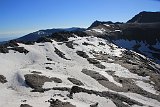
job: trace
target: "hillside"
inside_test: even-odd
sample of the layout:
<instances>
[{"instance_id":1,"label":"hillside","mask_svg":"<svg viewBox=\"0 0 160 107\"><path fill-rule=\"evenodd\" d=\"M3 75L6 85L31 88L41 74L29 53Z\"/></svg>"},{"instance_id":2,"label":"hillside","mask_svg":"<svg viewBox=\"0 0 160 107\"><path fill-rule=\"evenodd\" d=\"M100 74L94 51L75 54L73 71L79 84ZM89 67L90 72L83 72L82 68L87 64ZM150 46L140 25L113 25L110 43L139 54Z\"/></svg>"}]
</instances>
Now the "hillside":
<instances>
[{"instance_id":1,"label":"hillside","mask_svg":"<svg viewBox=\"0 0 160 107\"><path fill-rule=\"evenodd\" d=\"M12 41L1 48L0 52L0 92L1 90L0 99L0 107L132 107L146 106L159 107L160 105L160 65L156 64L144 56L132 51L129 51L123 48L119 48L108 40L93 36L90 36L84 33L61 32L52 35L48 37L42 38L33 44L29 44L17 43Z\"/></svg>"},{"instance_id":2,"label":"hillside","mask_svg":"<svg viewBox=\"0 0 160 107\"><path fill-rule=\"evenodd\" d=\"M133 17L133 18L126 22L129 23L155 23L160 22L160 12L148 12L144 11L142 12L141 12Z\"/></svg>"},{"instance_id":3,"label":"hillside","mask_svg":"<svg viewBox=\"0 0 160 107\"><path fill-rule=\"evenodd\" d=\"M90 35L98 36L99 37L104 38L111 41L118 46L124 48L135 51L148 57L149 58L153 59L156 63L160 63L160 21L157 19L160 19L160 17L159 12L141 12L138 14L126 23L121 23L117 22L115 23L109 21L105 22L97 21L93 22L86 32ZM141 19L138 21L136 20Z\"/></svg>"},{"instance_id":4,"label":"hillside","mask_svg":"<svg viewBox=\"0 0 160 107\"><path fill-rule=\"evenodd\" d=\"M83 31L86 29L84 28L73 27L71 28L64 28L54 29L56 28L52 29L41 30L31 33L30 33L19 38L15 39L16 41L25 42L32 42L36 41L41 37L49 36L54 33L59 32L72 31L72 32L77 31Z\"/></svg>"}]
</instances>

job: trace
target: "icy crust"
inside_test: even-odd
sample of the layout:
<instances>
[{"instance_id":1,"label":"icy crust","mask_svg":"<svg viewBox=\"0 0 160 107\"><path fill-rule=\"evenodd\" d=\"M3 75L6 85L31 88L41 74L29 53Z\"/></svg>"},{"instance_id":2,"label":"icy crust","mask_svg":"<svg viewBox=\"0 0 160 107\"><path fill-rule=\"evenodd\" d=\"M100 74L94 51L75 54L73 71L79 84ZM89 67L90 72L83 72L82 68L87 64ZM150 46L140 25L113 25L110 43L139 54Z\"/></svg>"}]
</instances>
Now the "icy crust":
<instances>
[{"instance_id":1,"label":"icy crust","mask_svg":"<svg viewBox=\"0 0 160 107\"><path fill-rule=\"evenodd\" d=\"M73 41L73 45L74 49L68 48L65 43L52 40L52 43L48 42L42 43L36 43L33 45L27 45L19 43L18 45L24 48L30 52L26 54L16 52L12 50L9 51L9 53L5 54L0 53L0 74L5 76L8 82L4 84L0 84L0 92L1 90L0 99L0 107L17 107L21 104L28 104L34 107L49 107L50 103L47 101L52 98L57 99L64 102L69 102L77 107L87 107L98 102L98 107L116 107L115 103L111 99L81 92L73 94L73 99L71 99L66 95L70 92L64 91L49 90L43 93L35 92L31 92L33 89L29 87L26 83L25 79L25 75L30 74L34 74L33 70L39 74L35 74L38 75L44 76L49 78L56 77L62 80L62 83L56 83L55 81L45 82L42 87L46 89L56 87L67 87L71 89L74 84L67 78L74 78L82 82L84 85L80 87L85 89L98 91L101 92L105 91L116 92L100 84L98 81L83 73L82 70L85 69L96 71L100 75L108 79L108 81L114 84L119 87L123 87L122 83L116 81L114 77L105 72L109 70L115 71L114 75L118 77L131 78L137 80L135 82L139 87L148 92L158 95L160 93L153 88L149 83L144 83L145 80L149 80L149 76L143 77L138 75L131 72L127 69L118 64L105 62L98 60L106 68L102 69L97 67L92 64L90 64L86 58L83 58L75 53L78 51L82 51L86 53L89 58L96 58L94 54L99 55L104 54L115 57L122 57L123 52L125 49L118 48L116 45L110 43L106 40L100 38L94 37L80 37L76 36L74 37L70 37L68 41ZM157 100L149 98L144 97L138 94L127 92L117 92L126 96L131 99L135 99L139 102L147 106L151 106L158 107L160 104ZM60 57L55 52L55 48L56 48L63 53L65 57L70 60L64 59ZM150 101L146 103L147 99ZM131 106L136 106L135 104ZM52 69L45 69L50 68Z\"/></svg>"}]
</instances>

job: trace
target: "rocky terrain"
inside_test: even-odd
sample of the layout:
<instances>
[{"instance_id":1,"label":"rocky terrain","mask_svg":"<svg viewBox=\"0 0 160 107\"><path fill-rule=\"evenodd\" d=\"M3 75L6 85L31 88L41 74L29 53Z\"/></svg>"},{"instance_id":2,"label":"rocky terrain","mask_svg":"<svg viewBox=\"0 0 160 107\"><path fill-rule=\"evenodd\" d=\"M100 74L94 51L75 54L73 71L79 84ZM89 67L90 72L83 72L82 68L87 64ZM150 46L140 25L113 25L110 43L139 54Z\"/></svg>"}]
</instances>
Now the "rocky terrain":
<instances>
[{"instance_id":1,"label":"rocky terrain","mask_svg":"<svg viewBox=\"0 0 160 107\"><path fill-rule=\"evenodd\" d=\"M138 15L127 23L122 23L118 22L114 23L109 21L105 22L95 21L87 30L79 31L80 30L72 31L61 31L53 32L49 34L40 36L36 35L36 38L31 41L25 41L25 38L32 37L31 35L22 37L21 40L12 40L4 44L0 45L0 99L0 107L160 107L160 65L154 61L159 62L160 51L159 38L160 24L157 22L149 22L145 23L141 20L135 21L139 15Z\"/></svg>"},{"instance_id":2,"label":"rocky terrain","mask_svg":"<svg viewBox=\"0 0 160 107\"><path fill-rule=\"evenodd\" d=\"M96 21L90 26L86 32L91 35L92 35L108 39L118 46L121 47L131 50L135 51L148 57L152 59L158 63L160 63L160 19L160 12L141 12L138 14L126 23L122 23L118 22L114 23L109 21L107 22Z\"/></svg>"},{"instance_id":3,"label":"rocky terrain","mask_svg":"<svg viewBox=\"0 0 160 107\"><path fill-rule=\"evenodd\" d=\"M160 66L144 56L132 51L127 50L123 48L120 48L112 43L108 40L99 37L91 36L84 32L58 32L60 33L55 33L50 36L41 38L35 42L30 44L18 43L14 41L11 41L7 44L1 46L0 57L0 92L1 90L0 99L0 107L69 107L136 107L140 106L155 107L160 107Z\"/></svg>"}]
</instances>

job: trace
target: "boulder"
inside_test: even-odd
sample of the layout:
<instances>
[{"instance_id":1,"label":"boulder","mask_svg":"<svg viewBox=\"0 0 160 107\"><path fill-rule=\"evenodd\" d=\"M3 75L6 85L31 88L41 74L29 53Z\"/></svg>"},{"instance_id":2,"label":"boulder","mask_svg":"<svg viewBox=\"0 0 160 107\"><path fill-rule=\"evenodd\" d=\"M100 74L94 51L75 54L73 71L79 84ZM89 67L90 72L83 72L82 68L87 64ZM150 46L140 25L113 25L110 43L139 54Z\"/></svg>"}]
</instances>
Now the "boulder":
<instances>
[{"instance_id":1,"label":"boulder","mask_svg":"<svg viewBox=\"0 0 160 107\"><path fill-rule=\"evenodd\" d=\"M7 82L6 77L5 77L2 75L0 75L0 83L6 83Z\"/></svg>"},{"instance_id":2,"label":"boulder","mask_svg":"<svg viewBox=\"0 0 160 107\"><path fill-rule=\"evenodd\" d=\"M80 85L78 86L83 85L84 85L82 82L74 78L68 78L69 81L76 85Z\"/></svg>"},{"instance_id":3,"label":"boulder","mask_svg":"<svg viewBox=\"0 0 160 107\"><path fill-rule=\"evenodd\" d=\"M84 58L88 58L89 57L85 52L81 51L76 51L77 55L78 55Z\"/></svg>"}]
</instances>

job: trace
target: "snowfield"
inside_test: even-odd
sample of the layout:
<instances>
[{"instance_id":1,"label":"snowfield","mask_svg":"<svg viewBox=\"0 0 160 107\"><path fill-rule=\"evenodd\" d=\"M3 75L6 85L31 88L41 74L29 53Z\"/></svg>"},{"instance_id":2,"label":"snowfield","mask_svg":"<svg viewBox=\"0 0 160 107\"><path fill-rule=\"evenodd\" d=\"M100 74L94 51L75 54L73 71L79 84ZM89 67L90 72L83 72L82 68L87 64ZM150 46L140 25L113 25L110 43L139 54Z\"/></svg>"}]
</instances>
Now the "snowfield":
<instances>
[{"instance_id":1,"label":"snowfield","mask_svg":"<svg viewBox=\"0 0 160 107\"><path fill-rule=\"evenodd\" d=\"M123 54L126 49L119 48L115 45L111 43L106 40L96 37L91 36L87 37L82 37L76 36L74 37L70 37L68 41L71 41L74 49L68 47L65 42L58 42L52 39L52 43L48 42L40 43L36 43L33 45L29 45L18 43L19 47L23 47L30 52L26 54L17 52L13 50L9 50L9 53L0 53L0 75L6 76L7 83L0 83L0 107L20 107L21 104L27 104L33 107L52 107L48 100L53 99L58 99L63 102L69 102L73 105L77 107L90 107L98 102L98 105L92 107L116 107L120 105L128 107L130 106L134 107L143 106L148 107L146 106L160 107L160 95L159 91L154 86L154 81L150 80L150 76L141 76L133 72L128 69L116 61L114 58L123 58ZM36 78L50 78L55 77L61 80L62 82L49 81L45 81L41 88L44 89L51 89L43 92L32 92L32 90L37 88L32 87L26 83L26 75L35 74ZM144 96L139 92L132 91L132 89L124 92L118 89L125 87L130 88L123 82L124 80L119 81L118 78L131 80L133 82L133 86L138 87L138 89L142 89L146 94L150 93L148 96ZM73 98L69 98L70 91L64 90L55 90L50 88L57 87L66 88L72 89L73 86L77 86L87 90L95 91L96 94L90 94L86 92L76 92L73 94ZM75 52L80 51L85 53L89 57L99 62L92 61L91 63L87 58L82 57ZM108 92L114 95L117 95L117 97L106 96L97 93ZM97 58L103 55L107 56L106 60L102 57L103 61ZM83 69L87 69L89 71L86 73L82 72ZM102 32L103 29L99 30L95 32ZM42 80L36 79L35 83ZM77 85L79 80L79 82L84 85ZM122 97L127 100L117 99ZM154 96L151 98L149 97L150 94ZM92 74L91 73L92 71L97 72ZM69 80L68 78L72 78L74 80ZM56 54L56 49L59 51ZM113 90L114 87L118 87L116 88ZM124 81L131 82L126 80Z\"/></svg>"}]
</instances>

